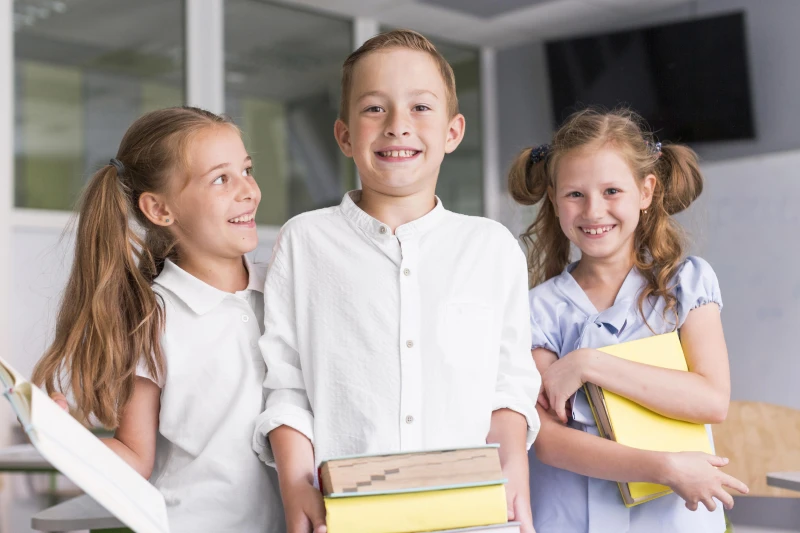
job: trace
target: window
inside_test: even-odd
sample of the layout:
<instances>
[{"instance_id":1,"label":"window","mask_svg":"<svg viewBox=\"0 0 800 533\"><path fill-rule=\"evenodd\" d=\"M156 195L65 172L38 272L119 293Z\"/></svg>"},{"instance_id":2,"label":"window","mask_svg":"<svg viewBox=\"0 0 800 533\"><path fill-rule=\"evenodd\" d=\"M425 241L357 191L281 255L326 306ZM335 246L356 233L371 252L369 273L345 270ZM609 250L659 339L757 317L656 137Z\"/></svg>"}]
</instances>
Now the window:
<instances>
[{"instance_id":1,"label":"window","mask_svg":"<svg viewBox=\"0 0 800 533\"><path fill-rule=\"evenodd\" d=\"M115 155L124 131L140 115L151 110L183 103L184 70L183 65L183 1L174 0L14 0L15 97L15 203L17 207L71 210L87 178Z\"/></svg>"},{"instance_id":2,"label":"window","mask_svg":"<svg viewBox=\"0 0 800 533\"><path fill-rule=\"evenodd\" d=\"M356 187L356 174L352 161L342 155L333 136L333 125L338 115L341 64L352 50L352 25L349 21L254 0L228 0L225 4L226 112L242 129L246 145L254 161L254 174L262 192L262 200L256 219L259 224L280 225L298 213L340 203L343 193Z\"/></svg>"}]
</instances>

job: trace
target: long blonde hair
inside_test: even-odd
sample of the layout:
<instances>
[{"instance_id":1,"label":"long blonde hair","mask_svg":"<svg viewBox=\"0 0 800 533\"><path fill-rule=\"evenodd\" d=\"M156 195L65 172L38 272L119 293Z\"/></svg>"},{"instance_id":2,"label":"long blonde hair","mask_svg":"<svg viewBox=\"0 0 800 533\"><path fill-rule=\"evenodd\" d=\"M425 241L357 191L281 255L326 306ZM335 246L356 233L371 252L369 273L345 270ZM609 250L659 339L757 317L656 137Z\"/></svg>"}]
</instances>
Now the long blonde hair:
<instances>
[{"instance_id":1,"label":"long blonde hair","mask_svg":"<svg viewBox=\"0 0 800 533\"><path fill-rule=\"evenodd\" d=\"M139 209L139 197L146 192L161 193L166 191L174 175L185 174L187 159L186 148L191 138L202 129L222 124L233 126L227 119L197 108L175 107L151 112L136 120L125 133L115 158L92 176L84 190L80 202L73 264L57 317L55 339L34 369L33 382L46 387L48 393L71 390L75 400L78 418L85 421L92 414L107 428L117 428L120 414L132 397L137 365L142 361L150 375L159 376L165 371L160 339L164 324L164 311L151 287L152 281L160 272L167 258L176 259L178 251L174 238L166 228L152 223ZM144 232L141 238L132 225L134 220ZM67 388L62 381L64 377L68 378Z\"/></svg>"},{"instance_id":2,"label":"long blonde hair","mask_svg":"<svg viewBox=\"0 0 800 533\"><path fill-rule=\"evenodd\" d=\"M639 309L644 317L643 304L649 297L664 298L666 304L664 314L675 310L677 300L670 285L683 259L685 240L682 230L672 216L688 207L702 193L703 181L695 151L681 144L657 143L641 117L629 109L603 110L588 108L572 114L557 131L550 146L535 153L531 148L522 151L512 165L508 185L511 196L520 204L531 205L542 203L533 222L521 236L527 248L530 287L535 286L561 273L570 260L570 242L561 229L548 191L554 189L559 160L570 152L591 147L612 146L624 158L639 182L652 173L657 179L651 205L642 216L634 235L634 264L646 280L646 285L640 295Z\"/></svg>"}]
</instances>

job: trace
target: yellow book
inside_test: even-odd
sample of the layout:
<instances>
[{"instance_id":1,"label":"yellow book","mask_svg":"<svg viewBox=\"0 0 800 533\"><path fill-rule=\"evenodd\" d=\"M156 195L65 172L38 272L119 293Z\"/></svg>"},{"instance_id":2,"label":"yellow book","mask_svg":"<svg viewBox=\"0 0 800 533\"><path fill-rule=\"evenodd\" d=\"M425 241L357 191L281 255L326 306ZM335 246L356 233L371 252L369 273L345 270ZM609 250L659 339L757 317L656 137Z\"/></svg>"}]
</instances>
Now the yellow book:
<instances>
[{"instance_id":1,"label":"yellow book","mask_svg":"<svg viewBox=\"0 0 800 533\"><path fill-rule=\"evenodd\" d=\"M654 412L630 400L591 384L587 383L585 387L601 436L628 446L640 449L667 452L698 451L713 453L710 439L704 425L673 419ZM673 332L601 348L600 351L628 360L674 370L689 371L677 332ZM619 483L624 503L630 507L673 492L670 488L662 485L641 482Z\"/></svg>"},{"instance_id":2,"label":"yellow book","mask_svg":"<svg viewBox=\"0 0 800 533\"><path fill-rule=\"evenodd\" d=\"M327 529L329 533L404 533L462 528L505 523L507 519L505 488L503 484L495 484L440 490L418 491L381 494L325 497Z\"/></svg>"}]
</instances>

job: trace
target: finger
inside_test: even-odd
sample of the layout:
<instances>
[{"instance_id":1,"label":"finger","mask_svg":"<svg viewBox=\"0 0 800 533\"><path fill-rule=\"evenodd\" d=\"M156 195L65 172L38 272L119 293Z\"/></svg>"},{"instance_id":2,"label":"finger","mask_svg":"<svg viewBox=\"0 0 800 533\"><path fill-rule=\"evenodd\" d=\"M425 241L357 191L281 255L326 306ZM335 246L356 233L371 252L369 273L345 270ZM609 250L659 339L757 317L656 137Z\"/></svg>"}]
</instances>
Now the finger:
<instances>
[{"instance_id":1,"label":"finger","mask_svg":"<svg viewBox=\"0 0 800 533\"><path fill-rule=\"evenodd\" d=\"M51 393L50 397L55 403L65 411L69 411L69 408L66 396L60 393Z\"/></svg>"},{"instance_id":2,"label":"finger","mask_svg":"<svg viewBox=\"0 0 800 533\"><path fill-rule=\"evenodd\" d=\"M556 413L558 417L561 422L566 424L567 420L565 408L566 402L564 401L558 401L556 402L551 402L554 406Z\"/></svg>"},{"instance_id":3,"label":"finger","mask_svg":"<svg viewBox=\"0 0 800 533\"><path fill-rule=\"evenodd\" d=\"M729 463L729 459L727 458L714 455L707 455L707 459L709 463L713 466L718 467L724 467Z\"/></svg>"},{"instance_id":4,"label":"finger","mask_svg":"<svg viewBox=\"0 0 800 533\"><path fill-rule=\"evenodd\" d=\"M709 496L707 496L701 499L703 504L708 510L709 512L713 512L716 508L717 507L716 502L713 497Z\"/></svg>"},{"instance_id":5,"label":"finger","mask_svg":"<svg viewBox=\"0 0 800 533\"><path fill-rule=\"evenodd\" d=\"M691 511L696 511L698 506L697 502L690 501L686 501L685 506L685 507Z\"/></svg>"},{"instance_id":6,"label":"finger","mask_svg":"<svg viewBox=\"0 0 800 533\"><path fill-rule=\"evenodd\" d=\"M732 489L736 490L742 494L747 494L749 491L749 487L744 483L738 479L732 476L723 473L723 476L721 481L723 485Z\"/></svg>"},{"instance_id":7,"label":"finger","mask_svg":"<svg viewBox=\"0 0 800 533\"><path fill-rule=\"evenodd\" d=\"M320 498L318 503L312 506L311 513L309 517L312 525L312 531L315 533L326 533L327 529L325 519L325 509L323 501Z\"/></svg>"},{"instance_id":8,"label":"finger","mask_svg":"<svg viewBox=\"0 0 800 533\"><path fill-rule=\"evenodd\" d=\"M716 490L714 495L723 505L725 509L730 510L734 505L734 500L732 496L724 490L720 488Z\"/></svg>"},{"instance_id":9,"label":"finger","mask_svg":"<svg viewBox=\"0 0 800 533\"><path fill-rule=\"evenodd\" d=\"M544 393L540 393L537 402L541 405L544 410L549 410L550 406L547 397Z\"/></svg>"}]
</instances>

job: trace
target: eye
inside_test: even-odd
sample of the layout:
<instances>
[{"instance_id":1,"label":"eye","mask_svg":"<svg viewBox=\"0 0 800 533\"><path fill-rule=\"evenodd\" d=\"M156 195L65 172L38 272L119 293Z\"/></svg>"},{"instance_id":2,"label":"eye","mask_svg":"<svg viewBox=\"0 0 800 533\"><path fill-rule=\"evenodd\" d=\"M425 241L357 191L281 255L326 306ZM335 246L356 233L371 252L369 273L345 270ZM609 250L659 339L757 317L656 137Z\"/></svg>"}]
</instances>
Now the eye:
<instances>
[{"instance_id":1,"label":"eye","mask_svg":"<svg viewBox=\"0 0 800 533\"><path fill-rule=\"evenodd\" d=\"M582 193L575 191L568 193L566 196L570 198L578 198L583 197Z\"/></svg>"},{"instance_id":2,"label":"eye","mask_svg":"<svg viewBox=\"0 0 800 533\"><path fill-rule=\"evenodd\" d=\"M243 177L252 176L253 174L253 166L250 166L248 167L242 171L242 175Z\"/></svg>"},{"instance_id":3,"label":"eye","mask_svg":"<svg viewBox=\"0 0 800 533\"><path fill-rule=\"evenodd\" d=\"M226 176L222 175L220 176L219 176L211 183L214 185L220 185L224 184L227 180Z\"/></svg>"},{"instance_id":4,"label":"eye","mask_svg":"<svg viewBox=\"0 0 800 533\"><path fill-rule=\"evenodd\" d=\"M432 109L428 106L424 104L417 104L419 105L415 105L413 108L414 111L427 111Z\"/></svg>"},{"instance_id":5,"label":"eye","mask_svg":"<svg viewBox=\"0 0 800 533\"><path fill-rule=\"evenodd\" d=\"M372 113L379 113L384 111L384 109L380 106L374 105L376 106L370 106L365 109L365 112Z\"/></svg>"},{"instance_id":6,"label":"eye","mask_svg":"<svg viewBox=\"0 0 800 533\"><path fill-rule=\"evenodd\" d=\"M617 194L621 192L619 189L615 188L610 188L606 190L606 194L613 195Z\"/></svg>"}]
</instances>

